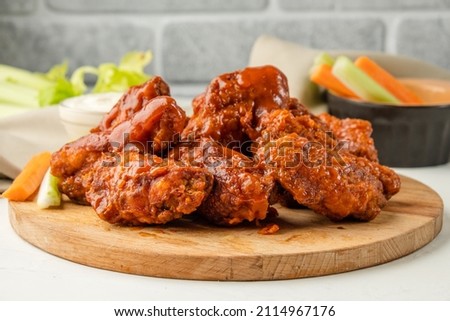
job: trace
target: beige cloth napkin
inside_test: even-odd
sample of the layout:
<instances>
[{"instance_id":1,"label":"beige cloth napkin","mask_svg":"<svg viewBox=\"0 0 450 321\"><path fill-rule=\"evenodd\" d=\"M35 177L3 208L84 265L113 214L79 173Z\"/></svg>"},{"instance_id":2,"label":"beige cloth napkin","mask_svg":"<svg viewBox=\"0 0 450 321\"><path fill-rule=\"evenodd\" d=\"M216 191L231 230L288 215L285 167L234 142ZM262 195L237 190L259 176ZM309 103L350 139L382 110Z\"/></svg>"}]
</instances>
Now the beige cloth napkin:
<instances>
[{"instance_id":1,"label":"beige cloth napkin","mask_svg":"<svg viewBox=\"0 0 450 321\"><path fill-rule=\"evenodd\" d=\"M0 118L0 192L7 188L11 181L6 178L15 178L27 162L34 154L46 150L54 152L69 140L59 117L58 110L55 106L14 115L3 118Z\"/></svg>"},{"instance_id":2,"label":"beige cloth napkin","mask_svg":"<svg viewBox=\"0 0 450 321\"><path fill-rule=\"evenodd\" d=\"M323 104L318 88L309 81L308 76L315 56L323 50L312 49L301 45L265 35L258 38L254 44L250 55L249 66L256 66L269 64L278 67L287 77L291 96L298 98L301 102L310 107L314 107ZM377 52L363 51L342 51L330 50L329 52L332 56L345 55L353 59L358 56L362 55L366 55L370 57L397 77L410 77L450 79L450 71L441 68L431 64L427 63L408 57Z\"/></svg>"}]
</instances>

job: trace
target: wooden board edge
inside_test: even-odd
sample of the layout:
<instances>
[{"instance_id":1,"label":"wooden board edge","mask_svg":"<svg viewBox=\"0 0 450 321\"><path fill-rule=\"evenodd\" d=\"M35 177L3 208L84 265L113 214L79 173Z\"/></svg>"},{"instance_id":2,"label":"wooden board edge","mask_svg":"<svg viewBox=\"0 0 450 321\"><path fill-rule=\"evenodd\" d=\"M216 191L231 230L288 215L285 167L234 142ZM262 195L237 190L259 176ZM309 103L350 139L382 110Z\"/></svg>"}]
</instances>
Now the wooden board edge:
<instances>
[{"instance_id":1,"label":"wooden board edge","mask_svg":"<svg viewBox=\"0 0 450 321\"><path fill-rule=\"evenodd\" d=\"M129 265L116 259L111 260L112 264L94 257L88 258L84 263L80 263L73 251L60 251L56 248L49 247L42 243L43 238L31 233L31 227L25 223L19 224L17 215L13 206L9 206L9 213L11 225L17 234L26 241L44 251L67 260L84 265L107 270L132 274L175 279L236 281L277 280L292 279L327 275L351 271L386 263L407 255L421 248L433 240L441 232L443 217L443 210L435 217L430 217L427 223L409 232L413 237L417 232L421 232L421 238L413 241L411 246L402 246L404 235L398 235L388 240L391 247L397 249L388 255L378 255L382 259L375 259L378 251L382 251L386 249L375 242L367 249L367 245L341 250L337 252L328 251L320 252L325 258L322 263L316 263L317 253L307 253L287 255L276 257L266 257L262 255L250 260L246 257L227 258L219 256L211 261L206 262L204 257L187 255L180 258L181 264L177 258L171 257L171 266L179 265L179 269L167 269L167 259L162 257L148 261L142 266L134 264ZM373 251L372 260L362 263L359 258L368 252ZM121 257L120 249L116 248L111 255L115 257ZM64 242L63 238L52 240L47 238L46 242ZM281 267L277 269L270 269L271 265ZM229 266L228 270L219 267L224 265ZM105 251L102 247L97 251ZM326 267L326 263L333 268ZM185 268L192 266L192 270Z\"/></svg>"}]
</instances>

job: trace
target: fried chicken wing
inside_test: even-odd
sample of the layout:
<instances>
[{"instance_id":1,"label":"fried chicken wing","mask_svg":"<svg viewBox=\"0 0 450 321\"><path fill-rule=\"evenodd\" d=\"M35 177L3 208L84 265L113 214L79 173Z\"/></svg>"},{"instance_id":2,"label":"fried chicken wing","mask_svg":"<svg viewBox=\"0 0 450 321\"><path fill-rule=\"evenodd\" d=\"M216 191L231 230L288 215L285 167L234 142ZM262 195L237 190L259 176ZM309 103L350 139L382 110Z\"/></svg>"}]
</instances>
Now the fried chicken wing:
<instances>
[{"instance_id":1,"label":"fried chicken wing","mask_svg":"<svg viewBox=\"0 0 450 321\"><path fill-rule=\"evenodd\" d=\"M131 119L118 124L111 130L106 130L102 132L94 132L64 146L52 155L51 169L53 174L61 179L61 191L75 201L82 204L87 204L85 197L86 190L92 181L91 169L89 167L104 153L118 153L125 149L138 149L142 151L150 151L161 154L179 135L185 124L187 119L183 110L177 106L173 98L165 96L160 96L149 101L135 113Z\"/></svg>"},{"instance_id":2,"label":"fried chicken wing","mask_svg":"<svg viewBox=\"0 0 450 321\"><path fill-rule=\"evenodd\" d=\"M226 146L233 142L242 142L258 137L259 120L272 110L281 108L288 103L289 99L287 87L287 79L279 70L272 66L264 66L262 67L249 68L231 73L224 74L212 80L205 92L194 99L193 106L194 113L182 134L182 138L193 140L203 138L209 138L219 142Z\"/></svg>"},{"instance_id":3,"label":"fried chicken wing","mask_svg":"<svg viewBox=\"0 0 450 321\"><path fill-rule=\"evenodd\" d=\"M94 177L93 176L91 170L92 165L101 157L103 153L112 152L115 148L110 144L109 136L103 133L92 133L65 145L59 150L52 154L51 163L51 173L60 179L60 191L74 201L80 204L88 205L85 195Z\"/></svg>"},{"instance_id":4,"label":"fried chicken wing","mask_svg":"<svg viewBox=\"0 0 450 321\"><path fill-rule=\"evenodd\" d=\"M357 156L340 141L334 138L333 133L320 119L306 112L302 108L275 110L265 119L265 127L256 143L260 148L257 156L266 163L266 168L275 178L293 197L297 202L331 218L335 220L350 216L363 220L371 220L378 214L391 196L398 192L400 185L400 179L394 171L364 157Z\"/></svg>"},{"instance_id":5,"label":"fried chicken wing","mask_svg":"<svg viewBox=\"0 0 450 321\"><path fill-rule=\"evenodd\" d=\"M159 76L156 76L141 85L131 87L124 96L123 95L111 110L103 119L98 126L91 130L91 132L100 132L110 130L122 123L131 119L133 115L140 111L145 106L147 102L158 96L170 96L170 89L166 82Z\"/></svg>"},{"instance_id":6,"label":"fried chicken wing","mask_svg":"<svg viewBox=\"0 0 450 321\"><path fill-rule=\"evenodd\" d=\"M187 118L185 112L178 106L173 98L166 96L159 96L145 103L141 110L135 113L130 119L119 124L109 133L110 141L118 143L118 147L132 143L143 152L162 155L167 150L170 144L179 140L179 135L184 128L187 122Z\"/></svg>"},{"instance_id":7,"label":"fried chicken wing","mask_svg":"<svg viewBox=\"0 0 450 321\"><path fill-rule=\"evenodd\" d=\"M194 211L208 194L212 185L212 176L204 169L190 167L182 168L178 166L156 166L157 160L161 163L161 159L152 153L162 154L168 151L169 144L177 140L187 121L185 113L176 103L174 99L168 96L152 96L164 92L164 81L156 79L138 87L131 88L116 105L113 110L92 133L66 145L52 155L51 168L53 174L61 179L60 190L75 202L92 205L100 217L113 223L128 224L155 223L163 223ZM144 154L152 157L150 163L140 162ZM139 197L139 191L144 194Z\"/></svg>"},{"instance_id":8,"label":"fried chicken wing","mask_svg":"<svg viewBox=\"0 0 450 321\"><path fill-rule=\"evenodd\" d=\"M350 216L363 220L372 220L381 210L387 200L383 192L383 185L381 181L363 166L359 163L359 159L350 153L342 152L338 158L326 150L326 146L311 141L294 133L282 136L259 150L261 161L264 161L267 170L293 197L299 203L334 220L338 220Z\"/></svg>"},{"instance_id":9,"label":"fried chicken wing","mask_svg":"<svg viewBox=\"0 0 450 321\"><path fill-rule=\"evenodd\" d=\"M87 200L102 219L115 224L137 225L148 224L163 224L191 213L197 209L209 193L213 183L213 177L207 170L197 167L178 166L179 164L167 162L157 156L148 154L144 155L137 152L132 152L117 166L105 166L104 163L111 163L115 161L111 156L103 155L91 168L94 178L90 187L85 194Z\"/></svg>"},{"instance_id":10,"label":"fried chicken wing","mask_svg":"<svg viewBox=\"0 0 450 321\"><path fill-rule=\"evenodd\" d=\"M256 221L265 219L267 215L270 211L269 206L269 197L274 183L272 177L264 175L264 171L260 168L249 158L238 152L223 146L217 142L207 139L202 139L192 146L178 147L171 154L172 158L181 160L184 164L190 164L206 168L214 177L214 185L209 195L197 210L204 217L210 221L220 225L235 225L244 221Z\"/></svg>"},{"instance_id":11,"label":"fried chicken wing","mask_svg":"<svg viewBox=\"0 0 450 321\"><path fill-rule=\"evenodd\" d=\"M335 117L327 113L324 113L318 116L320 120L324 122L331 130L336 138L341 141L345 141L347 145L346 149L354 155L364 157L371 161L378 162L378 158L377 151L374 144L373 138L371 137L372 129L370 122L360 119L350 119L352 118L340 119Z\"/></svg>"}]
</instances>

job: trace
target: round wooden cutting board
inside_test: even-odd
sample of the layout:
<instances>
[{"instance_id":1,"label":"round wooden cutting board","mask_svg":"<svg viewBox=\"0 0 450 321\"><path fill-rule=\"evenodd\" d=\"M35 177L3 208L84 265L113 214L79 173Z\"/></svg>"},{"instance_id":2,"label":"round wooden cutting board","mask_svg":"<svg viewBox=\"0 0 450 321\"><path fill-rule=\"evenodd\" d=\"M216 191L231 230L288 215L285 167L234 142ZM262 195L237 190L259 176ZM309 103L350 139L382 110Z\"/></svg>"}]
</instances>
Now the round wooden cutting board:
<instances>
[{"instance_id":1,"label":"round wooden cutting board","mask_svg":"<svg viewBox=\"0 0 450 321\"><path fill-rule=\"evenodd\" d=\"M33 202L10 202L10 220L13 227L20 236L32 244L50 253L75 262L99 268L135 274L160 277L207 280L272 280L324 275L348 271L384 263L406 255L432 241L442 228L443 204L438 194L424 184L402 176L402 189L388 204L377 218L367 223L348 221L336 223L308 210L295 210L278 207L280 215L276 222L281 228L275 235L258 235L258 228L250 224L233 228L214 227L198 219L185 219L162 226L142 227L124 227L114 226L99 219L92 208L65 202L62 209L39 210Z\"/></svg>"}]
</instances>

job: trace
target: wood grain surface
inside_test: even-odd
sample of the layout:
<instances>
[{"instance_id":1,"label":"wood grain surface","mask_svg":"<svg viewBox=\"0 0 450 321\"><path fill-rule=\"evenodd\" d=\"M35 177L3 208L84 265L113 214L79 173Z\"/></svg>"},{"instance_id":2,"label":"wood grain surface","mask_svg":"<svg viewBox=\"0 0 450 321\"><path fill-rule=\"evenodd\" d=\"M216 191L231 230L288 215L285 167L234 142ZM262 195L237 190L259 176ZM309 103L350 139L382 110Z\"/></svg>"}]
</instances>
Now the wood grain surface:
<instances>
[{"instance_id":1,"label":"wood grain surface","mask_svg":"<svg viewBox=\"0 0 450 321\"><path fill-rule=\"evenodd\" d=\"M404 256L422 247L434 239L442 228L443 204L438 194L424 184L403 176L401 192L392 198L379 216L373 221L364 223L351 221L331 222L326 218L305 209L296 210L278 207L280 215L277 221L281 230L273 235L258 235L258 228L251 224L232 228L223 228L210 225L199 219L185 219L162 226L140 227L122 227L111 225L99 219L92 208L65 202L62 209L39 210L33 202L10 202L10 221L17 234L30 243L50 253L75 262L103 269L142 275L171 278L209 280L265 280L288 279L333 274L381 264Z\"/></svg>"}]
</instances>

